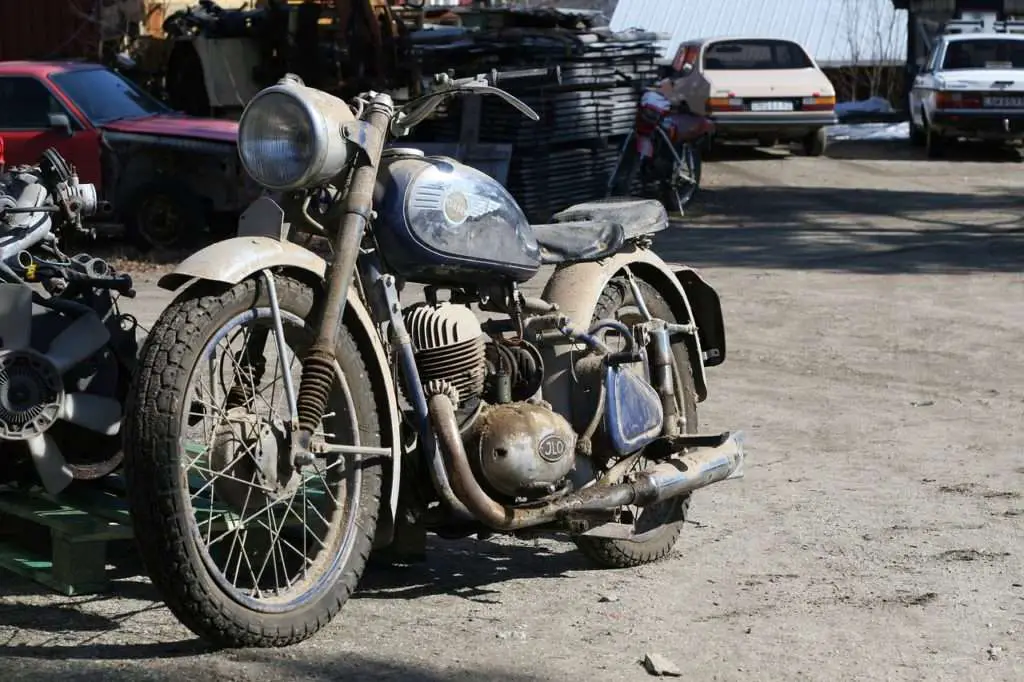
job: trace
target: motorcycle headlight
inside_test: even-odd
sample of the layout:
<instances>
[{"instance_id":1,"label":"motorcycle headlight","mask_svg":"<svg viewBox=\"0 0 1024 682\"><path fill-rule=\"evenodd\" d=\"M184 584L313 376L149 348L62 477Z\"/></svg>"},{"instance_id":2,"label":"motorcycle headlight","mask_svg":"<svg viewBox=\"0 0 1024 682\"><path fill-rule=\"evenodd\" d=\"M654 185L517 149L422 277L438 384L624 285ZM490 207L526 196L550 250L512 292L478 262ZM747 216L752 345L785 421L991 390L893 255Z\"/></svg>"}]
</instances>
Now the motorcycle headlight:
<instances>
[{"instance_id":1,"label":"motorcycle headlight","mask_svg":"<svg viewBox=\"0 0 1024 682\"><path fill-rule=\"evenodd\" d=\"M345 102L324 92L290 81L283 81L260 92L248 103L239 122L238 145L242 164L248 174L258 183L272 190L286 191L319 185L338 175L351 159L349 143L342 133L342 126L356 119Z\"/></svg>"}]
</instances>

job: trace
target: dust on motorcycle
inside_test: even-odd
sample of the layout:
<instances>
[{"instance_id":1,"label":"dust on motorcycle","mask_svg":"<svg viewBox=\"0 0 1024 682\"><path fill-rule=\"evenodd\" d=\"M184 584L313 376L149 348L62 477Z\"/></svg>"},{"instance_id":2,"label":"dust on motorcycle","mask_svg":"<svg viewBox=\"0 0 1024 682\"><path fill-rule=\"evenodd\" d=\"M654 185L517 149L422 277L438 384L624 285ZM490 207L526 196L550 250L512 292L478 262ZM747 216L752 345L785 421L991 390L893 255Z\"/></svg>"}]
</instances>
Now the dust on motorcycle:
<instances>
[{"instance_id":1,"label":"dust on motorcycle","mask_svg":"<svg viewBox=\"0 0 1024 682\"><path fill-rule=\"evenodd\" d=\"M284 646L310 638L341 610L360 580L371 551L417 552L427 531L446 537L526 532L569 533L581 551L602 567L634 566L664 558L676 542L693 492L744 473L741 434L699 434L695 406L707 396L707 369L725 360L725 331L717 294L692 268L672 269L650 249L654 236L669 225L660 202L620 197L568 207L547 225L531 225L507 189L494 179L452 159L384 145L405 135L448 98L464 94L497 95L535 121L537 113L498 85L517 78L560 78L545 69L458 79L442 73L416 98L398 107L388 94L370 93L346 102L287 77L250 100L239 123L239 152L247 172L268 191L242 215L237 235L195 253L159 282L177 294L145 340L129 399L125 433L128 492L139 549L151 577L175 616L201 637L220 646ZM538 277L544 265L555 265L540 297L527 297L519 286ZM328 261L301 245L312 236L330 242ZM420 297L407 294L406 283L426 285Z\"/></svg>"}]
</instances>

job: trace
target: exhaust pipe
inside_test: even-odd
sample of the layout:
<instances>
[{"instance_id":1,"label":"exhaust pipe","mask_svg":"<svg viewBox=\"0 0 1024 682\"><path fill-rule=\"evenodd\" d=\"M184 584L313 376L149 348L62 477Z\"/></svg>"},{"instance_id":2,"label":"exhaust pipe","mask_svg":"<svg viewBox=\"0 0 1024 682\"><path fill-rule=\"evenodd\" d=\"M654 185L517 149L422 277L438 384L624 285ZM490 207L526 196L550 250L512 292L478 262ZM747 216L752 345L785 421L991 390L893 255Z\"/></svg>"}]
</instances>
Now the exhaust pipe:
<instances>
[{"instance_id":1,"label":"exhaust pipe","mask_svg":"<svg viewBox=\"0 0 1024 682\"><path fill-rule=\"evenodd\" d=\"M743 477L744 458L742 433L724 435L721 443L712 447L699 447L681 456L671 458L647 470L638 473L633 481L608 486L595 485L538 506L508 507L494 500L483 490L470 467L451 400L444 394L429 397L428 410L447 464L452 489L456 496L479 521L496 530L512 531L549 523L574 512L605 511L628 505L643 506L684 495L722 480Z\"/></svg>"}]
</instances>

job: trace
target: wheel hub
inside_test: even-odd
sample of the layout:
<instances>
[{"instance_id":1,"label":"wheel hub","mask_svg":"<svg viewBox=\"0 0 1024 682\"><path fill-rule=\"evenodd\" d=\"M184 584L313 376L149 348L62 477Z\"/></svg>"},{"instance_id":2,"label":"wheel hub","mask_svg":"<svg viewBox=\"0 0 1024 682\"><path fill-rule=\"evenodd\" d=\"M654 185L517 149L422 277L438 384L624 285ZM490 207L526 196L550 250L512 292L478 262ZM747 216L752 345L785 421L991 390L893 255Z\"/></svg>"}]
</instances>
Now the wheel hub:
<instances>
[{"instance_id":1,"label":"wheel hub","mask_svg":"<svg viewBox=\"0 0 1024 682\"><path fill-rule=\"evenodd\" d=\"M64 400L63 382L58 369L44 356L32 350L0 351L0 438L8 440L25 440L38 436L50 428L60 415Z\"/></svg>"},{"instance_id":2,"label":"wheel hub","mask_svg":"<svg viewBox=\"0 0 1024 682\"><path fill-rule=\"evenodd\" d=\"M289 456L289 435L283 426L250 413L244 408L234 408L228 412L227 418L216 431L210 454L211 476L215 478L214 487L218 497L237 511L244 514L292 497L301 483L301 472L292 465Z\"/></svg>"}]
</instances>

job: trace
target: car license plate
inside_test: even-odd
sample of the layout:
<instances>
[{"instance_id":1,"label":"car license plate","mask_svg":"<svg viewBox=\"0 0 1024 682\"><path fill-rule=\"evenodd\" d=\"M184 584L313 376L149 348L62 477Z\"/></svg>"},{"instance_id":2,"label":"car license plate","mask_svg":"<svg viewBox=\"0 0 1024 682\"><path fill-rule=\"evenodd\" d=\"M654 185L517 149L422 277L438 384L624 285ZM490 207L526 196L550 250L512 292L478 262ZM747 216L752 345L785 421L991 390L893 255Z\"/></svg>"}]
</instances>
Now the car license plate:
<instances>
[{"instance_id":1,"label":"car license plate","mask_svg":"<svg viewBox=\"0 0 1024 682\"><path fill-rule=\"evenodd\" d=\"M751 111L764 112L793 111L794 107L793 102L789 101L755 101L751 103Z\"/></svg>"},{"instance_id":2,"label":"car license plate","mask_svg":"<svg viewBox=\"0 0 1024 682\"><path fill-rule=\"evenodd\" d=\"M984 97L984 103L986 107L1001 108L1024 108L1024 96L994 96L994 97Z\"/></svg>"}]
</instances>

